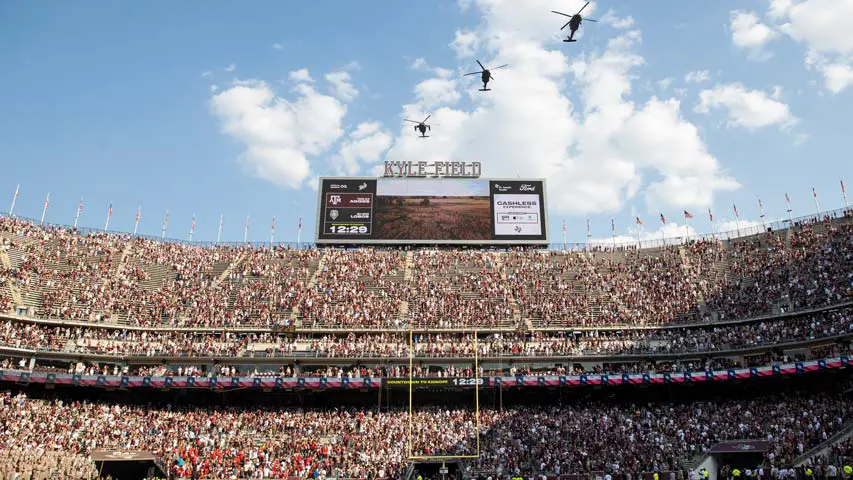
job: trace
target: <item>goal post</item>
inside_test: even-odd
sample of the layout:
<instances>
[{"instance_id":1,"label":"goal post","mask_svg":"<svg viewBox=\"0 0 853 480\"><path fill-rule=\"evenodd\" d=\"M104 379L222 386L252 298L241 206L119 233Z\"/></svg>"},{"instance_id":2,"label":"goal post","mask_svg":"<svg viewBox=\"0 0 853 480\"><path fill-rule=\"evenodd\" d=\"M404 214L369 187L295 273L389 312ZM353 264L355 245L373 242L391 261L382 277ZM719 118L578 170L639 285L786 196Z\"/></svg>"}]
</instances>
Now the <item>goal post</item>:
<instances>
[{"instance_id":1,"label":"goal post","mask_svg":"<svg viewBox=\"0 0 853 480\"><path fill-rule=\"evenodd\" d=\"M414 330L411 323L409 329L409 369L408 378L409 400L409 412L408 416L409 430L407 450L408 450L408 460L423 460L427 461L432 460L439 460L443 461L455 459L463 460L466 459L479 459L481 455L480 436L479 395L479 391L482 385L479 374L479 353L478 334L476 326L474 328L474 364L473 368L474 372L475 404L475 454L463 455L413 455L414 425L413 389L414 381L414 363L415 351L413 339L414 335Z\"/></svg>"}]
</instances>

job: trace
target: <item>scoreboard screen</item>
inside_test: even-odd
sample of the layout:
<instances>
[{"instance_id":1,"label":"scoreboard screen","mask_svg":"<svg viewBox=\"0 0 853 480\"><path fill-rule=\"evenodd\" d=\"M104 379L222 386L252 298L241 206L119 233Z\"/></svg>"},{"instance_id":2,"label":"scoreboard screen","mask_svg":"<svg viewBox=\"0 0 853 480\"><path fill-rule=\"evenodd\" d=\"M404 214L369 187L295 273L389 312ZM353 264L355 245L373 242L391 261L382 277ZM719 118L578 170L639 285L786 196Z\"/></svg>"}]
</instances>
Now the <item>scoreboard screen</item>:
<instances>
[{"instance_id":1,"label":"scoreboard screen","mask_svg":"<svg viewBox=\"0 0 853 480\"><path fill-rule=\"evenodd\" d=\"M500 244L548 244L544 180L445 178L349 178L321 178L319 189L319 210L316 240L318 244L466 244L477 245Z\"/></svg>"}]
</instances>

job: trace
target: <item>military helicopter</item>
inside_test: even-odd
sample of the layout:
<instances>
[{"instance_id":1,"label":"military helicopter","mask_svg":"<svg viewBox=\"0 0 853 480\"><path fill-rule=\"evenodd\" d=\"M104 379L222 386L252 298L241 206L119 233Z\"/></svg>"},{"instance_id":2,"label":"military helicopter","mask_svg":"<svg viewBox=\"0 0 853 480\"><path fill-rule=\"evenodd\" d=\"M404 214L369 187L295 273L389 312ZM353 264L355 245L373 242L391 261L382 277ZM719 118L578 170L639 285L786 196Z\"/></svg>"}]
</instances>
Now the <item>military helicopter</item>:
<instances>
[{"instance_id":1,"label":"military helicopter","mask_svg":"<svg viewBox=\"0 0 853 480\"><path fill-rule=\"evenodd\" d=\"M414 120L405 119L404 121L416 124L413 129L417 132L420 132L420 138L430 138L425 133L430 130L430 125L426 124L426 121L431 117L431 113L422 122L412 121Z\"/></svg>"},{"instance_id":2,"label":"military helicopter","mask_svg":"<svg viewBox=\"0 0 853 480\"><path fill-rule=\"evenodd\" d=\"M562 40L565 42L575 42L577 41L573 38L578 29L580 28L582 21L597 22L596 20L588 19L584 19L581 15L581 13L591 2L588 1L577 13L573 15L569 15L564 13L555 11L550 12L555 13L561 15L565 17L569 17L570 19L566 24L562 26L560 30L565 29L568 25L570 28L570 34L567 39Z\"/></svg>"},{"instance_id":3,"label":"military helicopter","mask_svg":"<svg viewBox=\"0 0 853 480\"><path fill-rule=\"evenodd\" d=\"M478 59L476 61L482 70L479 72L468 73L463 76L467 76L481 74L481 79L483 83L483 88L478 91L487 91L492 90L487 88L488 83L493 77L490 70L483 66L483 65ZM510 65L506 64L500 66L493 69L502 69Z\"/></svg>"}]
</instances>

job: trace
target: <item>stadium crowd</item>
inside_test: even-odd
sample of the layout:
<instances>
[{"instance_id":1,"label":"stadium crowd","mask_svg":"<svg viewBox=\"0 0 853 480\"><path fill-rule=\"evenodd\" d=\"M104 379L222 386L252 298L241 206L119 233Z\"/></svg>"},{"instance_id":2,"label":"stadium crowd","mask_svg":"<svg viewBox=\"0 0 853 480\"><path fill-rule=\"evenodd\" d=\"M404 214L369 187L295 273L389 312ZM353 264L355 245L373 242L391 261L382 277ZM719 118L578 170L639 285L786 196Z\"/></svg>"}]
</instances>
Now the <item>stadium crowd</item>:
<instances>
[{"instance_id":1,"label":"stadium crowd","mask_svg":"<svg viewBox=\"0 0 853 480\"><path fill-rule=\"evenodd\" d=\"M11 217L0 217L0 234L12 264L1 273L31 301L25 307L35 316L145 326L223 327L228 326L266 326L299 321L303 327L354 328L396 328L412 324L432 328L513 326L528 319L536 326L560 327L622 325L626 327L743 318L787 310L830 305L850 300L853 293L853 220L849 217L799 225L791 229L727 242L704 240L652 250L629 250L611 253L516 250L505 252L470 250L304 250L243 246L195 246L103 233L79 234L67 228L45 227ZM10 295L0 289L0 299L8 310Z\"/></svg>"},{"instance_id":2,"label":"stadium crowd","mask_svg":"<svg viewBox=\"0 0 853 480\"><path fill-rule=\"evenodd\" d=\"M236 332L162 331L54 325L15 320L0 322L0 346L47 351L59 351L90 354L131 356L155 356L250 357L287 356L341 358L409 358L409 335L398 332L300 335L288 336L266 332L240 333ZM701 327L633 330L588 330L573 332L550 332L546 331L493 333L479 335L476 344L479 357L510 356L521 357L576 356L710 352L758 347L846 335L853 336L853 308L848 307L787 318L776 318L752 322ZM475 349L474 334L446 332L418 334L412 337L415 356L425 358L472 357Z\"/></svg>"},{"instance_id":3,"label":"stadium crowd","mask_svg":"<svg viewBox=\"0 0 853 480\"><path fill-rule=\"evenodd\" d=\"M480 458L475 467L499 475L549 473L584 473L616 470L627 473L684 470L681 460L725 440L760 439L772 443L766 459L768 466L788 466L798 454L832 436L850 420L851 404L849 397L832 393L762 397L718 402L652 403L616 403L586 402L557 406L480 410L479 423L470 409L427 407L414 411L410 432L408 411L377 411L345 407L315 410L280 407L195 407L109 403L61 399L37 399L7 392L0 397L0 450L15 453L0 466L7 472L21 465L61 464L63 468L79 468L80 476L66 478L86 478L77 458L99 448L153 451L180 477L189 477L194 469L201 478L274 478L299 477L398 478L411 455L470 455L476 452L475 442L478 423L482 433ZM60 451L66 453L65 459L57 460Z\"/></svg>"}]
</instances>

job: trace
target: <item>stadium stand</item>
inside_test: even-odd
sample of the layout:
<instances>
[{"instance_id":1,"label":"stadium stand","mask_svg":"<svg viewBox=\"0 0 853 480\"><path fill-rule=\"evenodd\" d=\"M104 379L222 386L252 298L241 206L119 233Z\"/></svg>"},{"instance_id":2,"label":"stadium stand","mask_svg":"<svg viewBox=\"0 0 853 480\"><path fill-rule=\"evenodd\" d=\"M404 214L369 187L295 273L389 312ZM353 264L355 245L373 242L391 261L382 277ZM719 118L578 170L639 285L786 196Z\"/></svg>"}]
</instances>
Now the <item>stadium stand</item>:
<instances>
[{"instance_id":1,"label":"stadium stand","mask_svg":"<svg viewBox=\"0 0 853 480\"><path fill-rule=\"evenodd\" d=\"M411 418L397 406L321 406L208 404L146 395L151 405L141 405L121 396L101 399L98 388L75 386L54 391L5 380L0 403L0 477L24 479L98 477L91 453L100 449L153 451L178 478L413 478L407 448L420 455L462 455L480 444L481 456L458 472L460 478L550 475L568 479L673 472L673 480L695 480L695 459L723 440L759 439L771 443L761 462L771 478L787 478L804 462L825 478L841 478L853 452L844 432L851 432L849 360L853 326L853 210L843 214L794 223L790 228L732 240L705 239L650 249L615 249L611 251L432 249L328 249L233 245L206 246L42 225L3 215L0 223L0 369L20 373L47 372L90 376L308 378L490 377L647 374L765 368L841 357L842 376L804 386L792 379L740 397L719 399L711 386L689 400L658 397L632 403L609 396L483 408L477 421L472 410L454 405L416 407ZM810 449L831 442L813 455Z\"/></svg>"}]
</instances>

